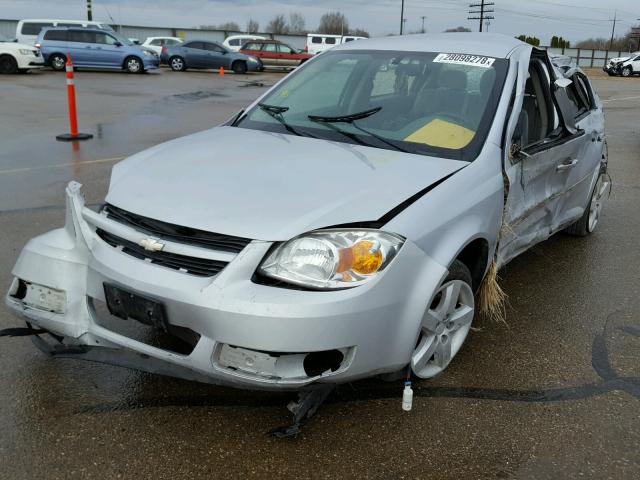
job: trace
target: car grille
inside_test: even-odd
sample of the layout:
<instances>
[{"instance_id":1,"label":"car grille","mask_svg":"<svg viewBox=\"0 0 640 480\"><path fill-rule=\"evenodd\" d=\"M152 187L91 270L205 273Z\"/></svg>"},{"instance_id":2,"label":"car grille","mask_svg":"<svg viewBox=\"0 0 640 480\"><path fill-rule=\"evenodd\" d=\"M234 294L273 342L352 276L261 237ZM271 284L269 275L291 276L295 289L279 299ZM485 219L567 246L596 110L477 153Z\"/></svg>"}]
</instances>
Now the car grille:
<instances>
[{"instance_id":1,"label":"car grille","mask_svg":"<svg viewBox=\"0 0 640 480\"><path fill-rule=\"evenodd\" d=\"M251 241L250 239L215 233L172 224L135 214L124 210L107 203L102 210L107 214L108 218L131 227L139 231L161 239L169 240L175 242L227 252L238 253L244 249Z\"/></svg>"},{"instance_id":2,"label":"car grille","mask_svg":"<svg viewBox=\"0 0 640 480\"><path fill-rule=\"evenodd\" d=\"M197 276L205 277L214 276L224 269L228 262L216 260L199 258L166 252L161 251L155 252L148 251L139 245L133 242L124 239L98 228L95 233L110 246L117 248L121 248L123 253L130 255L136 258L150 262L150 263Z\"/></svg>"}]
</instances>

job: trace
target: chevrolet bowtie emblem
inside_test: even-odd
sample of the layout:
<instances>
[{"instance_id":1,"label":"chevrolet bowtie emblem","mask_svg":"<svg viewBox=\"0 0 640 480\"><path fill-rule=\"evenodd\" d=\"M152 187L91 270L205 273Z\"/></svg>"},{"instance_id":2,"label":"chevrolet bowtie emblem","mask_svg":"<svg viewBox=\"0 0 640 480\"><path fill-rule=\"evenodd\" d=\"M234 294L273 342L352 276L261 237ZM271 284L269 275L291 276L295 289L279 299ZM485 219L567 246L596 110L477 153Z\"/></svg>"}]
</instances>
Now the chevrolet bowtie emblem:
<instances>
[{"instance_id":1,"label":"chevrolet bowtie emblem","mask_svg":"<svg viewBox=\"0 0 640 480\"><path fill-rule=\"evenodd\" d=\"M158 240L154 238L144 238L138 242L138 246L139 245L148 251L154 252L161 251L165 245Z\"/></svg>"}]
</instances>

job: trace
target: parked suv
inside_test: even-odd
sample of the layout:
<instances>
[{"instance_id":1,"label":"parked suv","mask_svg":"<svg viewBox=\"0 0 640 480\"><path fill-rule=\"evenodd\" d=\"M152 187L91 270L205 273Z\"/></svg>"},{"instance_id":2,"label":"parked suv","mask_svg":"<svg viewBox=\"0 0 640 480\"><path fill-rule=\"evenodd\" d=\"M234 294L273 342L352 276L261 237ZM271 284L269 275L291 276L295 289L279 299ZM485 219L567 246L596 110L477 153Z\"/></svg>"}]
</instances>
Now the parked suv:
<instances>
[{"instance_id":1,"label":"parked suv","mask_svg":"<svg viewBox=\"0 0 640 480\"><path fill-rule=\"evenodd\" d=\"M313 56L302 52L276 40L254 40L246 43L241 47L240 52L247 55L252 55L259 58L265 66L287 68L293 68L300 65Z\"/></svg>"},{"instance_id":2,"label":"parked suv","mask_svg":"<svg viewBox=\"0 0 640 480\"><path fill-rule=\"evenodd\" d=\"M159 56L151 50L135 45L127 39L114 32L103 31L92 28L72 27L45 28L38 37L36 44L41 50L46 64L58 71L64 70L67 57L70 53L75 66L79 67L113 69L123 69L131 73L139 73L159 67Z\"/></svg>"}]
</instances>

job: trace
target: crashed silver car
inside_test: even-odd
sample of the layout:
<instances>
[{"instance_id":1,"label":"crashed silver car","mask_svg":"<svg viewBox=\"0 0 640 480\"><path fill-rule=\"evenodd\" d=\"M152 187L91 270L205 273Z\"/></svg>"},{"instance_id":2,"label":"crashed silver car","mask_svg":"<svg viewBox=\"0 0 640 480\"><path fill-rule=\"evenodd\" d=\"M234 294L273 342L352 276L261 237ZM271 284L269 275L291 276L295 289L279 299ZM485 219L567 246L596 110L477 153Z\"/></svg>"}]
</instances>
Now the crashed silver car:
<instances>
[{"instance_id":1,"label":"crashed silver car","mask_svg":"<svg viewBox=\"0 0 640 480\"><path fill-rule=\"evenodd\" d=\"M421 379L439 374L450 364L464 343L480 302L491 307L481 290L494 282L496 270L535 244L562 230L585 236L596 228L608 187L603 108L587 77L578 68L558 69L544 52L505 35L456 33L371 39L339 46L309 61L224 125L150 148L115 165L104 205L96 209L85 206L80 184L71 182L66 189L66 225L28 241L15 265L6 303L36 334L36 344L53 355L105 362L178 377L248 389L299 390L316 384L336 384L408 368ZM134 326L159 334L139 338ZM155 342L159 337L175 339L177 346Z\"/></svg>"}]
</instances>

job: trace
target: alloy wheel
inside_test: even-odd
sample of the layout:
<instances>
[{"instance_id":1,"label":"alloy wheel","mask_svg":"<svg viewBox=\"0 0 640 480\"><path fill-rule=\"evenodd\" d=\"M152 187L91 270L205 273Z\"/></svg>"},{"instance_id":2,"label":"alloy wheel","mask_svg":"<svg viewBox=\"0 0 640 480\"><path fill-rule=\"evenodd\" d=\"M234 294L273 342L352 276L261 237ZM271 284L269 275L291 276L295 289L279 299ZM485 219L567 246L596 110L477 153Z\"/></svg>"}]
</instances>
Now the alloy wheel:
<instances>
[{"instance_id":1,"label":"alloy wheel","mask_svg":"<svg viewBox=\"0 0 640 480\"><path fill-rule=\"evenodd\" d=\"M605 179L605 175L600 175L597 182L591 199L588 222L588 226L589 232L595 231L602 209L605 193L608 187L608 183Z\"/></svg>"},{"instance_id":2,"label":"alloy wheel","mask_svg":"<svg viewBox=\"0 0 640 480\"><path fill-rule=\"evenodd\" d=\"M429 378L442 372L458 352L468 333L474 316L474 296L470 285L462 280L450 280L441 286L434 297L431 305L423 317L418 344L412 355L411 362L411 367L415 375L422 378Z\"/></svg>"}]
</instances>

